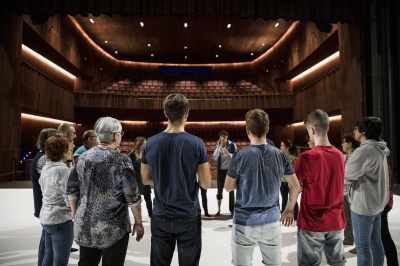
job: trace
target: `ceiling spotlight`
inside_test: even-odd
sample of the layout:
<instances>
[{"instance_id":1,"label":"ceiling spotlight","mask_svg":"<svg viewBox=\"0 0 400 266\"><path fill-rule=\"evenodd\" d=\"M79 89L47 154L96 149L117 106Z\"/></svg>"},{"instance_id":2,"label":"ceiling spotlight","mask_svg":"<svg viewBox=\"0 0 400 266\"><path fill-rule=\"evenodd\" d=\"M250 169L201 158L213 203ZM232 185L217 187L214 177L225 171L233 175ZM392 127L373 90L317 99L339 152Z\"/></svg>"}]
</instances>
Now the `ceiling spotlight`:
<instances>
[{"instance_id":1,"label":"ceiling spotlight","mask_svg":"<svg viewBox=\"0 0 400 266\"><path fill-rule=\"evenodd\" d=\"M151 44L149 42L148 47L151 47Z\"/></svg>"},{"instance_id":2,"label":"ceiling spotlight","mask_svg":"<svg viewBox=\"0 0 400 266\"><path fill-rule=\"evenodd\" d=\"M85 60L87 60L86 56L84 59Z\"/></svg>"},{"instance_id":3,"label":"ceiling spotlight","mask_svg":"<svg viewBox=\"0 0 400 266\"><path fill-rule=\"evenodd\" d=\"M154 57L154 54L151 54L151 57Z\"/></svg>"},{"instance_id":4,"label":"ceiling spotlight","mask_svg":"<svg viewBox=\"0 0 400 266\"><path fill-rule=\"evenodd\" d=\"M100 71L102 71L102 68L99 68Z\"/></svg>"},{"instance_id":5,"label":"ceiling spotlight","mask_svg":"<svg viewBox=\"0 0 400 266\"><path fill-rule=\"evenodd\" d=\"M94 23L94 20L93 19L89 19L92 24Z\"/></svg>"},{"instance_id":6,"label":"ceiling spotlight","mask_svg":"<svg viewBox=\"0 0 400 266\"><path fill-rule=\"evenodd\" d=\"M144 27L144 23L142 22L140 22L140 26L143 27Z\"/></svg>"},{"instance_id":7,"label":"ceiling spotlight","mask_svg":"<svg viewBox=\"0 0 400 266\"><path fill-rule=\"evenodd\" d=\"M278 27L280 24L277 22L275 25L275 27Z\"/></svg>"},{"instance_id":8,"label":"ceiling spotlight","mask_svg":"<svg viewBox=\"0 0 400 266\"><path fill-rule=\"evenodd\" d=\"M281 60L282 63L285 61Z\"/></svg>"},{"instance_id":9,"label":"ceiling spotlight","mask_svg":"<svg viewBox=\"0 0 400 266\"><path fill-rule=\"evenodd\" d=\"M183 57L186 59L187 59L187 56Z\"/></svg>"},{"instance_id":10,"label":"ceiling spotlight","mask_svg":"<svg viewBox=\"0 0 400 266\"><path fill-rule=\"evenodd\" d=\"M231 24L227 24L227 28L231 28Z\"/></svg>"},{"instance_id":11,"label":"ceiling spotlight","mask_svg":"<svg viewBox=\"0 0 400 266\"><path fill-rule=\"evenodd\" d=\"M267 74L269 71L270 70L266 70Z\"/></svg>"},{"instance_id":12,"label":"ceiling spotlight","mask_svg":"<svg viewBox=\"0 0 400 266\"><path fill-rule=\"evenodd\" d=\"M264 42L262 45L263 46L265 46Z\"/></svg>"},{"instance_id":13,"label":"ceiling spotlight","mask_svg":"<svg viewBox=\"0 0 400 266\"><path fill-rule=\"evenodd\" d=\"M184 46L184 49L187 49L187 46Z\"/></svg>"},{"instance_id":14,"label":"ceiling spotlight","mask_svg":"<svg viewBox=\"0 0 400 266\"><path fill-rule=\"evenodd\" d=\"M106 39L105 41L106 45L108 42Z\"/></svg>"},{"instance_id":15,"label":"ceiling spotlight","mask_svg":"<svg viewBox=\"0 0 400 266\"><path fill-rule=\"evenodd\" d=\"M216 55L216 58L220 57L218 56L220 55Z\"/></svg>"},{"instance_id":16,"label":"ceiling spotlight","mask_svg":"<svg viewBox=\"0 0 400 266\"><path fill-rule=\"evenodd\" d=\"M252 56L253 56L253 53L249 54Z\"/></svg>"},{"instance_id":17,"label":"ceiling spotlight","mask_svg":"<svg viewBox=\"0 0 400 266\"><path fill-rule=\"evenodd\" d=\"M118 54L118 51L115 51L115 54Z\"/></svg>"},{"instance_id":18,"label":"ceiling spotlight","mask_svg":"<svg viewBox=\"0 0 400 266\"><path fill-rule=\"evenodd\" d=\"M223 47L221 46L223 45L219 45L219 48Z\"/></svg>"},{"instance_id":19,"label":"ceiling spotlight","mask_svg":"<svg viewBox=\"0 0 400 266\"><path fill-rule=\"evenodd\" d=\"M188 27L188 23L184 23L184 27L187 28Z\"/></svg>"}]
</instances>

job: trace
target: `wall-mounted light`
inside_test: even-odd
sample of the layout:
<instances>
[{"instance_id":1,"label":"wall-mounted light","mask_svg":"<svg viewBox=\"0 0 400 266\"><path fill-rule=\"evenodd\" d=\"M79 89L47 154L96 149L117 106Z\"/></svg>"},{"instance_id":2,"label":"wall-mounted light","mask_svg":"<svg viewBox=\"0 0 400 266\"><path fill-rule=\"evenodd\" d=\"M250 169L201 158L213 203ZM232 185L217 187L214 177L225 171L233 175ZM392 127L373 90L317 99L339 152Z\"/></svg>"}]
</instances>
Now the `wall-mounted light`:
<instances>
[{"instance_id":1,"label":"wall-mounted light","mask_svg":"<svg viewBox=\"0 0 400 266\"><path fill-rule=\"evenodd\" d=\"M94 21L92 18L90 19L89 20L93 25Z\"/></svg>"},{"instance_id":2,"label":"wall-mounted light","mask_svg":"<svg viewBox=\"0 0 400 266\"><path fill-rule=\"evenodd\" d=\"M46 58L36 52L23 44L22 45L22 51L30 55L46 64L52 68L60 72L66 76L72 79L73 79L77 78L72 74L62 68Z\"/></svg>"},{"instance_id":3,"label":"wall-mounted light","mask_svg":"<svg viewBox=\"0 0 400 266\"><path fill-rule=\"evenodd\" d=\"M338 116L333 116L329 117L329 121L341 120L341 115L336 115ZM298 122L296 123L291 124L288 126L295 126L293 127L301 126L305 126L304 123L305 122Z\"/></svg>"},{"instance_id":4,"label":"wall-mounted light","mask_svg":"<svg viewBox=\"0 0 400 266\"><path fill-rule=\"evenodd\" d=\"M32 115L24 113L21 113L21 118L32 120L38 121L37 120L45 122L60 124L65 123L75 124L75 123L67 121L56 119L49 118L40 116Z\"/></svg>"},{"instance_id":5,"label":"wall-mounted light","mask_svg":"<svg viewBox=\"0 0 400 266\"><path fill-rule=\"evenodd\" d=\"M323 66L330 63L332 61L338 58L339 58L339 51L336 52L330 56L326 58L310 68L296 76L297 77L292 78L291 81L294 81L305 76Z\"/></svg>"}]
</instances>

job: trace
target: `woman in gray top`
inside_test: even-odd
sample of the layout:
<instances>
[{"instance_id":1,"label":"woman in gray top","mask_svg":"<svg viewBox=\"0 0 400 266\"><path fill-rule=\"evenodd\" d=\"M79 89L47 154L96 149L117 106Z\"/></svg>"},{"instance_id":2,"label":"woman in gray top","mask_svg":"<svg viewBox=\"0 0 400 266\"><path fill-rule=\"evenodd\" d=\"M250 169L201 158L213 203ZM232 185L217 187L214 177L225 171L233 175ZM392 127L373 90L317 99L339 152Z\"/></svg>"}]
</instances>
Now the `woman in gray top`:
<instances>
[{"instance_id":1,"label":"woman in gray top","mask_svg":"<svg viewBox=\"0 0 400 266\"><path fill-rule=\"evenodd\" d=\"M47 139L45 143L45 154L49 160L43 168L41 174L39 181L43 195L43 203L39 217L41 223L45 234L45 248L44 257L41 266L61 265L67 265L73 241L73 225L68 197L66 194L67 181L71 170L66 166L65 161L69 159L69 142L67 138L57 135Z\"/></svg>"}]
</instances>

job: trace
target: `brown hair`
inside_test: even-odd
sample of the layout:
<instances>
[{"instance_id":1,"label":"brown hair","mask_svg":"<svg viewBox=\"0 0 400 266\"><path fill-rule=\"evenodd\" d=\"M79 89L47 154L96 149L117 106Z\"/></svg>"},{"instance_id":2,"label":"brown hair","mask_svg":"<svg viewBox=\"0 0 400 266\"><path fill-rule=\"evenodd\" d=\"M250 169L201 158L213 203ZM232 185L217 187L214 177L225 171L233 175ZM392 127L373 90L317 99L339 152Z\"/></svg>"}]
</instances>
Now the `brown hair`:
<instances>
[{"instance_id":1,"label":"brown hair","mask_svg":"<svg viewBox=\"0 0 400 266\"><path fill-rule=\"evenodd\" d=\"M68 152L69 146L69 141L66 137L57 135L53 136L52 136L46 140L45 145L45 153L48 159L52 161L59 161L63 159L65 151L66 152Z\"/></svg>"},{"instance_id":2,"label":"brown hair","mask_svg":"<svg viewBox=\"0 0 400 266\"><path fill-rule=\"evenodd\" d=\"M140 153L140 149L145 141L146 141L146 138L145 138L141 136L140 136L135 139L135 141L134 146L132 152L136 155L138 155Z\"/></svg>"},{"instance_id":3,"label":"brown hair","mask_svg":"<svg viewBox=\"0 0 400 266\"><path fill-rule=\"evenodd\" d=\"M42 129L39 135L36 146L37 146L38 149L43 151L45 147L45 143L48 138L50 137L58 134L58 132L56 129L52 128L45 128L43 129Z\"/></svg>"},{"instance_id":4,"label":"brown hair","mask_svg":"<svg viewBox=\"0 0 400 266\"><path fill-rule=\"evenodd\" d=\"M260 138L265 134L267 133L270 121L269 118L268 114L264 111L260 109L255 109L247 112L245 116L246 122L246 126L250 131L252 134L259 138Z\"/></svg>"},{"instance_id":5,"label":"brown hair","mask_svg":"<svg viewBox=\"0 0 400 266\"><path fill-rule=\"evenodd\" d=\"M185 114L189 109L189 100L183 95L178 93L174 93L167 96L164 101L163 104L164 111L166 116L171 122L172 123L176 121L181 121L183 118Z\"/></svg>"}]
</instances>

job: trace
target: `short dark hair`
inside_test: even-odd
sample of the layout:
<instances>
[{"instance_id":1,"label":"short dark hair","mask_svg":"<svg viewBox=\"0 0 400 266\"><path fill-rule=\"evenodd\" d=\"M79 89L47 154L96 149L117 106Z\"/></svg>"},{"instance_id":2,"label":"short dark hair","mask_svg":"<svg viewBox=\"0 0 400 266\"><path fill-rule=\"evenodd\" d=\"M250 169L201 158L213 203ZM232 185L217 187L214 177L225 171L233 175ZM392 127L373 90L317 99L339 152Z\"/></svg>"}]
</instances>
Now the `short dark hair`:
<instances>
[{"instance_id":1,"label":"short dark hair","mask_svg":"<svg viewBox=\"0 0 400 266\"><path fill-rule=\"evenodd\" d=\"M255 110L250 110L246 113L245 117L246 121L246 126L250 131L252 134L259 138L266 134L269 126L270 121L269 118L268 114L264 111L260 109L253 109Z\"/></svg>"},{"instance_id":2,"label":"short dark hair","mask_svg":"<svg viewBox=\"0 0 400 266\"><path fill-rule=\"evenodd\" d=\"M48 159L52 161L59 161L64 158L63 157L65 152L68 152L69 146L69 141L66 137L58 135L54 135L56 136L52 136L46 140L45 145L45 153Z\"/></svg>"},{"instance_id":3,"label":"short dark hair","mask_svg":"<svg viewBox=\"0 0 400 266\"><path fill-rule=\"evenodd\" d=\"M189 100L183 95L178 93L174 93L169 95L168 95L165 99L163 103L164 112L167 117L172 123L176 121L181 121L189 109Z\"/></svg>"},{"instance_id":4,"label":"short dark hair","mask_svg":"<svg viewBox=\"0 0 400 266\"><path fill-rule=\"evenodd\" d=\"M282 139L282 143L288 148L290 154L295 155L293 156L298 156L299 154L299 150L297 146L292 143L289 139L284 139L283 141Z\"/></svg>"},{"instance_id":5,"label":"short dark hair","mask_svg":"<svg viewBox=\"0 0 400 266\"><path fill-rule=\"evenodd\" d=\"M37 146L38 149L43 151L45 147L45 143L48 138L50 137L58 134L58 130L53 128L46 128L42 129L39 135L36 146Z\"/></svg>"},{"instance_id":6,"label":"short dark hair","mask_svg":"<svg viewBox=\"0 0 400 266\"><path fill-rule=\"evenodd\" d=\"M218 134L219 138L221 135L229 136L227 131L225 130L220 130Z\"/></svg>"},{"instance_id":7,"label":"short dark hair","mask_svg":"<svg viewBox=\"0 0 400 266\"><path fill-rule=\"evenodd\" d=\"M367 139L371 139L379 141L382 139L380 139L383 129L383 124L379 117L369 116L371 117L366 117L362 118L356 122L356 125L355 125L360 133L364 133L364 134Z\"/></svg>"},{"instance_id":8,"label":"short dark hair","mask_svg":"<svg viewBox=\"0 0 400 266\"><path fill-rule=\"evenodd\" d=\"M307 126L313 126L315 130L318 135L325 133L327 133L329 129L329 117L327 113L319 109L317 109L308 114L304 120L304 124Z\"/></svg>"},{"instance_id":9,"label":"short dark hair","mask_svg":"<svg viewBox=\"0 0 400 266\"><path fill-rule=\"evenodd\" d=\"M352 145L352 149L354 150L360 146L360 142L356 140L355 139L353 134L345 134L343 138L343 141L347 143L351 143Z\"/></svg>"}]
</instances>

